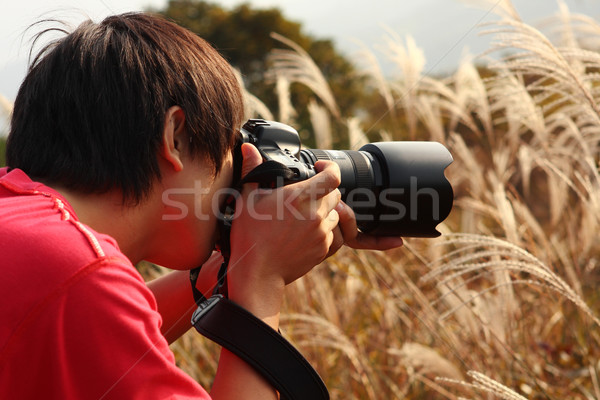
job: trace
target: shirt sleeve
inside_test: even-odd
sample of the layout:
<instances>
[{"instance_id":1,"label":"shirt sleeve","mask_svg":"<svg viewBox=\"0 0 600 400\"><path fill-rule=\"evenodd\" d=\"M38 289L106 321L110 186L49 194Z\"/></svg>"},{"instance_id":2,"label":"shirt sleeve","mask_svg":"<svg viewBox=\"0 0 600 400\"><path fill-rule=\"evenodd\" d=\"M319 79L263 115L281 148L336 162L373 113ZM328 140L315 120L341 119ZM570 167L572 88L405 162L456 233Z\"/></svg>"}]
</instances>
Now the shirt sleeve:
<instances>
[{"instance_id":1,"label":"shirt sleeve","mask_svg":"<svg viewBox=\"0 0 600 400\"><path fill-rule=\"evenodd\" d=\"M103 262L84 271L65 288L63 294L56 297L41 317L40 325L57 327L55 332L42 340L47 342L45 360L60 372L55 378L60 382L60 390L67 399L178 399L211 399L206 391L196 382L175 365L174 356L160 331L161 317L157 311L155 299L137 271L130 265L124 265L118 262Z\"/></svg>"}]
</instances>

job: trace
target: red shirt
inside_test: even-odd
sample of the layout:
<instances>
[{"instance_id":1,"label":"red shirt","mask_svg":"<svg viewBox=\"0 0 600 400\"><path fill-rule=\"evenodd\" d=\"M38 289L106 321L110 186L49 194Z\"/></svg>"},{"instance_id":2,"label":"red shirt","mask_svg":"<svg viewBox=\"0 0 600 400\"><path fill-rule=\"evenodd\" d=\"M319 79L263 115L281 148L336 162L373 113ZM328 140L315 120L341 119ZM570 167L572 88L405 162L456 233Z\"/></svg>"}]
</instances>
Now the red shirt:
<instances>
[{"instance_id":1,"label":"red shirt","mask_svg":"<svg viewBox=\"0 0 600 400\"><path fill-rule=\"evenodd\" d=\"M59 193L39 183L33 182L21 170L0 170L0 398L5 399L189 399L210 399L206 391L175 365L173 354L160 330L161 320L154 297L141 276L127 258L121 253L115 240L106 235L100 234L80 222L69 204Z\"/></svg>"}]
</instances>

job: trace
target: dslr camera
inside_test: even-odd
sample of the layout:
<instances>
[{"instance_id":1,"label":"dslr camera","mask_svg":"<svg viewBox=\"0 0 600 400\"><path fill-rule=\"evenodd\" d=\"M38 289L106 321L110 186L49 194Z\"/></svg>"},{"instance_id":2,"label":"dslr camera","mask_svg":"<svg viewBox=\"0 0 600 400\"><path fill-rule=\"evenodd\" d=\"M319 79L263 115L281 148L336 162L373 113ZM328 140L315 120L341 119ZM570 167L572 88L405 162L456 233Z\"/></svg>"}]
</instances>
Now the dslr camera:
<instances>
[{"instance_id":1,"label":"dslr camera","mask_svg":"<svg viewBox=\"0 0 600 400\"><path fill-rule=\"evenodd\" d=\"M339 166L341 173L341 183L339 187L344 202L354 210L359 229L363 232L378 236L435 237L441 235L435 227L450 214L453 202L453 189L443 172L454 160L448 150L441 143L420 141L398 141L370 143L357 150L338 150L302 149L298 132L290 126L277 122L251 118L242 126L240 139L234 158L234 169L241 171L241 152L239 148L242 143L250 143L257 147L264 160L275 160L293 171L292 177L282 184L305 180L316 174L314 164L319 160L331 160Z\"/></svg>"}]
</instances>

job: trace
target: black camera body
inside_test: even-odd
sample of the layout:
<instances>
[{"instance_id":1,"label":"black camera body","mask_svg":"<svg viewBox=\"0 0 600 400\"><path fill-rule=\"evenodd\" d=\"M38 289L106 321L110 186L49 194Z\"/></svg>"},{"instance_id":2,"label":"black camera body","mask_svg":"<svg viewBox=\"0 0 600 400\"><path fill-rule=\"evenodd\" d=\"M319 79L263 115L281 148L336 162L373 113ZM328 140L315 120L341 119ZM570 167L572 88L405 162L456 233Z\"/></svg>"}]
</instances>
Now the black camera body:
<instances>
[{"instance_id":1,"label":"black camera body","mask_svg":"<svg viewBox=\"0 0 600 400\"><path fill-rule=\"evenodd\" d=\"M441 143L420 141L370 143L362 147L358 151L350 150L301 149L301 142L296 129L282 123L251 118L241 129L242 142L250 143L256 146L264 160L274 160L284 165L294 172L294 176L285 183L305 180L316 174L314 164L319 160L330 160L339 165L341 173L341 183L339 187L343 201L353 209L359 229L363 232L378 236L433 237L439 236L436 226L448 216L452 208L453 198L452 186L443 173L453 160L448 150ZM241 169L241 158L238 151L234 163L237 169Z\"/></svg>"}]
</instances>

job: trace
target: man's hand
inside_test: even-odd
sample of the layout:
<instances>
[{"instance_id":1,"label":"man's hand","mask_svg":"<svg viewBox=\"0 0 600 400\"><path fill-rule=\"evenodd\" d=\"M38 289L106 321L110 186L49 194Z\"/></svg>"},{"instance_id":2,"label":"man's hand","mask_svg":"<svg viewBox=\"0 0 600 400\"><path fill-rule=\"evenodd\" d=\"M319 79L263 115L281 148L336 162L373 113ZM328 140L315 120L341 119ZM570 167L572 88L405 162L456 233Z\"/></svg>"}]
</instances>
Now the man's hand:
<instances>
[{"instance_id":1,"label":"man's hand","mask_svg":"<svg viewBox=\"0 0 600 400\"><path fill-rule=\"evenodd\" d=\"M235 263L239 261L243 266L251 263L242 274L249 278L269 282L273 279L278 281L278 285L286 285L302 276L324 259L332 255L344 244L357 249L385 250L401 246L403 240L398 237L374 237L358 231L354 211L341 201L341 195L337 188L340 183L340 174L338 166L332 162L319 161L315 165L317 175L307 180L285 186L275 190L260 191L255 184L246 184L240 203L243 208L235 219L231 233L232 253L230 268L236 268ZM262 159L257 149L248 143L242 146L243 157L242 176L244 176L261 163Z\"/></svg>"},{"instance_id":2,"label":"man's hand","mask_svg":"<svg viewBox=\"0 0 600 400\"><path fill-rule=\"evenodd\" d=\"M342 231L338 228L339 216L336 210L342 196L337 188L340 182L340 171L334 162L319 162L315 166L318 172L315 176L307 180L292 184L273 190L261 190L254 184L246 184L237 205L242 207L237 213L232 226L231 239L230 284L238 282L246 288L254 284L258 286L268 286L279 289L302 276L343 244ZM242 147L244 161L242 171L242 177L263 161L256 147L245 143Z\"/></svg>"},{"instance_id":3,"label":"man's hand","mask_svg":"<svg viewBox=\"0 0 600 400\"><path fill-rule=\"evenodd\" d=\"M350 247L357 249L386 250L399 247L403 244L402 238L398 237L383 237L372 236L358 231L354 212L349 206L342 202L340 202L337 207L336 210L339 216L339 228L344 239L344 244Z\"/></svg>"}]
</instances>

